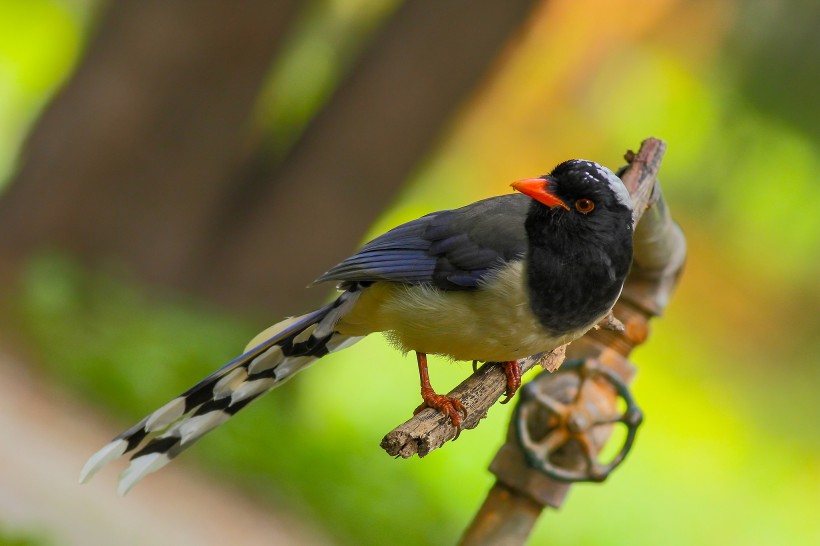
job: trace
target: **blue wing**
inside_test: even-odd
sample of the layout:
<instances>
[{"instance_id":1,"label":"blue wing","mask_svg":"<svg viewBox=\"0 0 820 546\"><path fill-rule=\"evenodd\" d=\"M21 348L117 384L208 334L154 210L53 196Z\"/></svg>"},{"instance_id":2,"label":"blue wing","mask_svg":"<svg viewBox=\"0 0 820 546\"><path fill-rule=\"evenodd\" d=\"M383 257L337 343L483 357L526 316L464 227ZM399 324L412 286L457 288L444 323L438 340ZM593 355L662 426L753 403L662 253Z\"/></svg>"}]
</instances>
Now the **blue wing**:
<instances>
[{"instance_id":1,"label":"blue wing","mask_svg":"<svg viewBox=\"0 0 820 546\"><path fill-rule=\"evenodd\" d=\"M430 283L447 290L474 289L486 275L509 261L522 259L526 252L527 242L524 224L531 199L518 193L483 200L458 209L435 212L397 227L366 244L355 254L335 266L316 280L317 283L327 281L358 282L388 281L415 284Z\"/></svg>"}]
</instances>

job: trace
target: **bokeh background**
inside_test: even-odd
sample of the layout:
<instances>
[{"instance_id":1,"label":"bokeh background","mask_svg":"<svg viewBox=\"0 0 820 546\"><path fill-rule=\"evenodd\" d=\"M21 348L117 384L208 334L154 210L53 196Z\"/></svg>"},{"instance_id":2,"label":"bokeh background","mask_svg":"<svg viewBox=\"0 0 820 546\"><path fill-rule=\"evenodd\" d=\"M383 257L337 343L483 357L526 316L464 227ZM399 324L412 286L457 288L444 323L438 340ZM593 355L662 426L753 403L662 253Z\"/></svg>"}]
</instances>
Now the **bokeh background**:
<instances>
[{"instance_id":1,"label":"bokeh background","mask_svg":"<svg viewBox=\"0 0 820 546\"><path fill-rule=\"evenodd\" d=\"M814 1L727 0L439 2L380 0L315 0L307 2L107 2L87 0L0 0L0 233L3 383L17 396L0 400L0 461L9 474L0 483L0 544L183 543L206 528L215 541L222 523L239 543L253 543L252 527L271 520L292 532L269 543L450 544L457 540L494 480L485 468L502 442L511 407L495 407L481 426L423 460L391 460L377 445L384 434L407 417L419 401L415 365L376 336L322 361L203 440L124 499L114 497L115 470L107 469L89 486L74 485L84 455L236 354L259 329L332 296L327 288L300 288L370 236L421 214L509 191L509 181L542 174L564 159L580 156L619 168L624 151L655 135L669 143L661 174L665 197L690 244L686 271L665 316L655 321L650 341L632 355L639 370L633 392L647 417L631 456L605 484L575 486L563 508L543 514L531 544L726 545L820 544L820 123L820 4ZM434 361L433 384L443 391L467 376L470 364ZM193 495L162 482L179 479L205 484ZM245 520L220 520L219 513L242 502ZM207 507L187 519L175 515L198 503ZM11 450L23 450L26 466L14 468Z\"/></svg>"}]
</instances>

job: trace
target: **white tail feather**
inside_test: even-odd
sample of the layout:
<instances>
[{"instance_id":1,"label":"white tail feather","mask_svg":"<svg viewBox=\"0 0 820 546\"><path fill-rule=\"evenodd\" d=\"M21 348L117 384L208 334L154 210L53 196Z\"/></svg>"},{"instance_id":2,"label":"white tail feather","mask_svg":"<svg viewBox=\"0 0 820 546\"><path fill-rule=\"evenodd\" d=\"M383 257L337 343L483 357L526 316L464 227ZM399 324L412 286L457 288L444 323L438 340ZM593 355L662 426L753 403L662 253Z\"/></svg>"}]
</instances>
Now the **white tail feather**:
<instances>
[{"instance_id":1,"label":"white tail feather","mask_svg":"<svg viewBox=\"0 0 820 546\"><path fill-rule=\"evenodd\" d=\"M200 437L223 423L248 403L264 393L278 386L325 354L345 348L363 338L345 336L334 332L335 325L353 306L359 295L358 288L352 287L334 302L310 314L287 319L269 328L254 338L244 354L207 377L187 391L155 411L142 421L121 434L91 457L82 470L80 478L84 483L106 464L135 449L140 448L120 477L118 491L123 496L144 476L161 468Z\"/></svg>"},{"instance_id":2,"label":"white tail feather","mask_svg":"<svg viewBox=\"0 0 820 546\"><path fill-rule=\"evenodd\" d=\"M222 411L215 411L192 417L180 423L178 433L182 444L187 444L200 437L209 431L220 425L229 419L230 415Z\"/></svg>"},{"instance_id":3,"label":"white tail feather","mask_svg":"<svg viewBox=\"0 0 820 546\"><path fill-rule=\"evenodd\" d=\"M256 396L270 389L275 386L277 382L272 378L264 378L242 383L231 395L231 405L235 404L250 397Z\"/></svg>"},{"instance_id":4,"label":"white tail feather","mask_svg":"<svg viewBox=\"0 0 820 546\"><path fill-rule=\"evenodd\" d=\"M118 481L117 492L120 496L124 496L136 483L149 473L154 472L166 465L171 460L166 454L160 453L151 453L133 459L127 468L121 473Z\"/></svg>"},{"instance_id":5,"label":"white tail feather","mask_svg":"<svg viewBox=\"0 0 820 546\"><path fill-rule=\"evenodd\" d=\"M85 483L98 471L110 462L120 457L125 453L128 443L124 440L115 440L105 446L89 458L81 471L79 483Z\"/></svg>"},{"instance_id":6,"label":"white tail feather","mask_svg":"<svg viewBox=\"0 0 820 546\"><path fill-rule=\"evenodd\" d=\"M275 346L252 360L248 368L248 374L258 374L274 367L281 363L284 357L281 347Z\"/></svg>"},{"instance_id":7,"label":"white tail feather","mask_svg":"<svg viewBox=\"0 0 820 546\"><path fill-rule=\"evenodd\" d=\"M213 397L215 401L231 395L247 378L249 374L248 370L240 367L233 370L217 382L213 389Z\"/></svg>"},{"instance_id":8,"label":"white tail feather","mask_svg":"<svg viewBox=\"0 0 820 546\"><path fill-rule=\"evenodd\" d=\"M173 423L183 416L185 408L185 399L181 397L177 397L151 414L147 420L145 426L145 430L150 432L162 429Z\"/></svg>"}]
</instances>

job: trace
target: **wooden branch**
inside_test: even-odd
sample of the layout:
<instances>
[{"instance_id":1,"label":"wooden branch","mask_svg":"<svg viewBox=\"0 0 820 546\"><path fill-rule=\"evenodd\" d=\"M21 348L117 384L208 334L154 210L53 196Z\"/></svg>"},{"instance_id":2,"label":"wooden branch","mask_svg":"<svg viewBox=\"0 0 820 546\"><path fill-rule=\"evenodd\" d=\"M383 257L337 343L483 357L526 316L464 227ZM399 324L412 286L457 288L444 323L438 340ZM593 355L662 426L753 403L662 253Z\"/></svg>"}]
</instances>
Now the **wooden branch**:
<instances>
[{"instance_id":1,"label":"wooden branch","mask_svg":"<svg viewBox=\"0 0 820 546\"><path fill-rule=\"evenodd\" d=\"M429 407L389 432L382 440L381 446L389 455L408 458L415 454L422 458L456 436L456 431L448 417ZM633 199L635 211L633 220L637 225L644 213L651 204L656 191L658 169L665 151L665 144L657 139L651 138L644 141L638 153L628 152L625 157L629 165L621 176ZM504 392L506 387L506 378L501 365L497 363L487 363L448 394L459 399L468 413L462 424L462 429L474 429ZM553 372L562 363L566 347L562 347L553 351L533 356L519 361L523 374L539 362L546 369Z\"/></svg>"},{"instance_id":2,"label":"wooden branch","mask_svg":"<svg viewBox=\"0 0 820 546\"><path fill-rule=\"evenodd\" d=\"M456 436L456 430L449 418L437 410L427 408L386 435L381 443L381 447L391 455L407 458L415 454L423 457ZM475 428L490 408L506 390L506 377L501 364L491 362L483 365L478 370L448 394L461 400L467 414L462 425L463 429ZM565 345L553 351L538 354L519 361L523 374L538 364L553 372L564 361Z\"/></svg>"}]
</instances>

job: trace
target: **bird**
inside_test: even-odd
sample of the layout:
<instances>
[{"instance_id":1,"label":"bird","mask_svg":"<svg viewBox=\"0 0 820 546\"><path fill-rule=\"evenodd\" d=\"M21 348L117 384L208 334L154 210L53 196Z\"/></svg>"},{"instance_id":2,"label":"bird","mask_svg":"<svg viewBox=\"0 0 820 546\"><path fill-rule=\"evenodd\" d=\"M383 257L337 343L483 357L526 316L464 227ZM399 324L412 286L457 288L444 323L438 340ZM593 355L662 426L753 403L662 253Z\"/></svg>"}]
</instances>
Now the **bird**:
<instances>
[{"instance_id":1,"label":"bird","mask_svg":"<svg viewBox=\"0 0 820 546\"><path fill-rule=\"evenodd\" d=\"M357 252L322 274L313 284L336 282L338 298L309 313L280 321L252 339L245 352L121 433L91 457L81 471L80 482L88 481L101 467L131 452L130 464L120 475L117 492L123 495L145 476L161 468L206 433L228 420L255 399L278 386L329 353L345 349L371 333L382 332L393 346L404 353L415 351L420 376L422 404L417 411L429 406L448 416L458 435L466 411L458 399L436 393L429 382L427 354L440 355L456 360L503 363L507 381L506 403L521 384L520 359L561 346L583 335L609 313L620 294L632 262L633 207L631 197L620 178L609 169L592 161L576 159L560 163L549 174L512 182L513 193L487 198L459 208L434 212L398 226L365 244Z\"/></svg>"}]
</instances>

